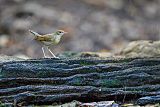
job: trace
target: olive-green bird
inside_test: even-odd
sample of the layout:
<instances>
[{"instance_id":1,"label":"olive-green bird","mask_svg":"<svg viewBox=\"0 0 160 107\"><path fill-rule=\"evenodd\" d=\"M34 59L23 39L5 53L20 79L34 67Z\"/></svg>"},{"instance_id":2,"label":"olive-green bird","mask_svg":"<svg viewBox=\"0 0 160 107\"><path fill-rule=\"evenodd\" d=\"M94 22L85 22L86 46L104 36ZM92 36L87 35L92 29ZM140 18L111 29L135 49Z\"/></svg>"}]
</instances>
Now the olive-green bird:
<instances>
[{"instance_id":1,"label":"olive-green bird","mask_svg":"<svg viewBox=\"0 0 160 107\"><path fill-rule=\"evenodd\" d=\"M56 32L49 34L41 35L36 32L35 32L31 30L28 31L33 34L35 36L34 39L34 40L38 41L43 44L43 45L47 47L47 48L54 58L57 58L49 48L50 46L55 45L59 43L62 37L65 33L68 33L62 30L57 30ZM45 58L46 58L46 55L44 51L44 47L42 47L42 51Z\"/></svg>"}]
</instances>

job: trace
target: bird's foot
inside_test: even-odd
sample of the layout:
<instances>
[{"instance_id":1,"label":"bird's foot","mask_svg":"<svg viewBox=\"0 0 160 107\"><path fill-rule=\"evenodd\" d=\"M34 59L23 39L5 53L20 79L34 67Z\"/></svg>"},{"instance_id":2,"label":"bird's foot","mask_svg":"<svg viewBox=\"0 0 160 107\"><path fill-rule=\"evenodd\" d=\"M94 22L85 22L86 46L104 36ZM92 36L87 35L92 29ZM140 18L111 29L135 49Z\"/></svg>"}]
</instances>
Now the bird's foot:
<instances>
[{"instance_id":1,"label":"bird's foot","mask_svg":"<svg viewBox=\"0 0 160 107\"><path fill-rule=\"evenodd\" d=\"M43 58L54 59L60 59L60 58L55 56L53 57L46 56Z\"/></svg>"},{"instance_id":2,"label":"bird's foot","mask_svg":"<svg viewBox=\"0 0 160 107\"><path fill-rule=\"evenodd\" d=\"M61 58L54 56L56 57L52 57L52 58L59 59Z\"/></svg>"},{"instance_id":3,"label":"bird's foot","mask_svg":"<svg viewBox=\"0 0 160 107\"><path fill-rule=\"evenodd\" d=\"M45 58L50 58L52 57L46 56L42 57Z\"/></svg>"}]
</instances>

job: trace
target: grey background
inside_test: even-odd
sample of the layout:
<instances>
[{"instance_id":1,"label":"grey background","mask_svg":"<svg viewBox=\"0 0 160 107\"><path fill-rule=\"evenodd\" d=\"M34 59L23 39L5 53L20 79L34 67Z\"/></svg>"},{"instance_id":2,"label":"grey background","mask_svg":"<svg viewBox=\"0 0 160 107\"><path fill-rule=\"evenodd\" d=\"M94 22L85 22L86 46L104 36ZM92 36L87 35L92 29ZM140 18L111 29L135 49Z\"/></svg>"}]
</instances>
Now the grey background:
<instances>
[{"instance_id":1,"label":"grey background","mask_svg":"<svg viewBox=\"0 0 160 107\"><path fill-rule=\"evenodd\" d=\"M51 47L54 53L61 53L64 51L77 51L75 52L84 51L117 51L127 44L131 41L138 40L159 40L160 36L160 0L0 0L0 53L3 54L10 55L23 54L35 58L42 57L41 46L33 40L31 34L29 34L28 30L31 29L41 34L51 33L58 29L63 29L69 33L63 37L62 41L59 45Z\"/></svg>"}]
</instances>

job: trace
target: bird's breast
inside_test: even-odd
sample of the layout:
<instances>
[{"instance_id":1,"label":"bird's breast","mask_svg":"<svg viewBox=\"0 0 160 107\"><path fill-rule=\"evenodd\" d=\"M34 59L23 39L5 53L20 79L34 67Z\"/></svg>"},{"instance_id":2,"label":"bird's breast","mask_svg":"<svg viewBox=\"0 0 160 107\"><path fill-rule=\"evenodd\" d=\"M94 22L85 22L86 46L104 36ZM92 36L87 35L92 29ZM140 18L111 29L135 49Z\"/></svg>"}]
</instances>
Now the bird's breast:
<instances>
[{"instance_id":1,"label":"bird's breast","mask_svg":"<svg viewBox=\"0 0 160 107\"><path fill-rule=\"evenodd\" d=\"M59 37L55 37L57 38L54 38L53 42L54 44L58 44L60 42L61 38Z\"/></svg>"}]
</instances>

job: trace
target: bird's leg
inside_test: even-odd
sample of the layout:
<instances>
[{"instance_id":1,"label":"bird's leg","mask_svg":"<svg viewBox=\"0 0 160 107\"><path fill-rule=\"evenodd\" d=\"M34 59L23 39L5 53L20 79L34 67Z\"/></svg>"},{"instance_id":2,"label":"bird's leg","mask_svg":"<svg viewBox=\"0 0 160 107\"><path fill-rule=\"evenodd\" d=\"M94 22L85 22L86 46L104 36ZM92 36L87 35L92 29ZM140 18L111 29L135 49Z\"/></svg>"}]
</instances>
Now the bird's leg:
<instances>
[{"instance_id":1,"label":"bird's leg","mask_svg":"<svg viewBox=\"0 0 160 107\"><path fill-rule=\"evenodd\" d=\"M59 57L56 57L53 53L49 48L48 46L47 48L54 58L57 58Z\"/></svg>"},{"instance_id":2,"label":"bird's leg","mask_svg":"<svg viewBox=\"0 0 160 107\"><path fill-rule=\"evenodd\" d=\"M42 51L45 59L46 58L48 57L46 56L44 51L44 47L42 47Z\"/></svg>"}]
</instances>

